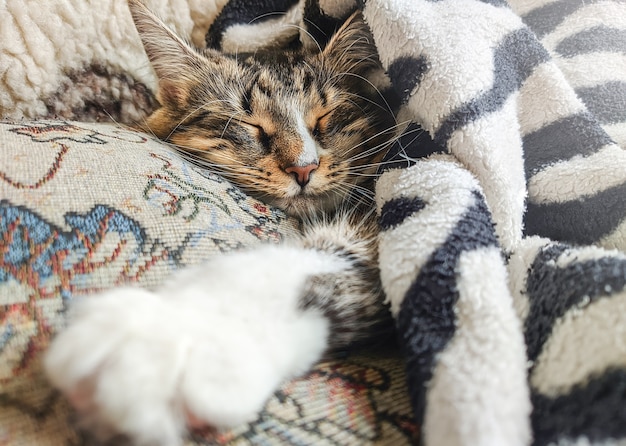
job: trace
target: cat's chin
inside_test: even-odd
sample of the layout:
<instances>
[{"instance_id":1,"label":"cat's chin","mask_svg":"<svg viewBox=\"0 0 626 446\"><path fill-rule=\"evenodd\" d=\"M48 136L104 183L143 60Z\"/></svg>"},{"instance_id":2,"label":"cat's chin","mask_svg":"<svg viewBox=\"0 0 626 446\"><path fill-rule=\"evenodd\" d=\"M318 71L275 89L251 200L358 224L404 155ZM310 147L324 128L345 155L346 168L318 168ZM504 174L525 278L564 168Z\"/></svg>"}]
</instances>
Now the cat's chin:
<instances>
[{"instance_id":1,"label":"cat's chin","mask_svg":"<svg viewBox=\"0 0 626 446\"><path fill-rule=\"evenodd\" d=\"M330 212L337 208L342 201L342 197L336 193L322 196L300 196L285 198L277 198L272 204L284 210L288 215L300 218L312 217L323 213Z\"/></svg>"}]
</instances>

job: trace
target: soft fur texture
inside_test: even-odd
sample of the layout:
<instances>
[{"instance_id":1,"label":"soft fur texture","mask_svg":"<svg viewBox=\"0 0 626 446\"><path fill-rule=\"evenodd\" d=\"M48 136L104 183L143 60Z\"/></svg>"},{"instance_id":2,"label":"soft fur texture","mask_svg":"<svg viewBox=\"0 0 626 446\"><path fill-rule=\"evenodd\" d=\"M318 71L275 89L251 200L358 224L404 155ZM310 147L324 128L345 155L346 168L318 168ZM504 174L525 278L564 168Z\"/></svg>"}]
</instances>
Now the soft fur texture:
<instances>
[{"instance_id":1,"label":"soft fur texture","mask_svg":"<svg viewBox=\"0 0 626 446\"><path fill-rule=\"evenodd\" d=\"M123 434L138 444L178 445L187 426L233 427L253 420L273 392L287 379L308 370L328 349L345 349L355 342L383 335L384 321L391 318L382 301L376 264L375 225L370 221L373 191L366 189L394 133L393 116L380 93L362 80L378 64L373 43L359 12L351 16L320 52L288 52L286 57L257 54L241 61L211 50L197 51L173 33L140 2L132 0L128 3L143 43L158 76L160 108L146 120L146 128L185 151L198 162L213 167L248 191L306 219L303 238L292 244L239 253L181 273L153 293L123 287L77 305L67 328L54 341L45 364L52 381L103 434ZM110 331L112 335L92 350L89 346ZM240 271L249 271L245 281L234 284ZM333 211L342 204L337 214L323 215L323 211ZM356 206L370 207L362 213Z\"/></svg>"},{"instance_id":2,"label":"soft fur texture","mask_svg":"<svg viewBox=\"0 0 626 446\"><path fill-rule=\"evenodd\" d=\"M315 222L301 238L280 246L269 246L219 257L208 263L181 271L153 292L135 288L119 288L76 303L69 317L69 325L54 341L46 357L46 369L53 384L65 393L74 406L81 412L88 427L104 439L121 433L139 445L179 445L188 428L199 427L228 428L253 420L269 397L282 382L305 372L330 348L344 348L352 342L372 335L372 329L381 318L379 296L370 285L377 282L371 242L348 217ZM241 270L246 272L246 280L240 280Z\"/></svg>"},{"instance_id":3,"label":"soft fur texture","mask_svg":"<svg viewBox=\"0 0 626 446\"><path fill-rule=\"evenodd\" d=\"M624 185L626 181L624 146L626 77L620 37L626 27L623 1L527 0L506 1L452 0L367 0L362 7L391 84L406 105L401 115L422 126L431 136L411 134L401 140L388 165L405 169L384 171L378 183L377 204L382 230L380 244L383 285L394 312L408 367L408 382L417 420L423 423L423 435L426 445L616 445L626 439L623 390L624 300L626 264L622 251L626 248ZM302 18L306 32L323 41L324 30L332 30L343 20L347 2L272 2L241 8L241 2L232 0L221 8L205 38L213 49L225 43L234 52L238 34L249 44L245 29L271 31L276 21L249 21L280 9L296 22ZM414 159L444 151L457 158ZM8 95L11 114L21 95ZM283 42L277 33L271 33L271 42ZM33 97L32 87L25 87L23 96ZM34 110L25 115L35 117L47 112ZM289 23L281 29L293 37ZM453 205L438 199L450 196ZM500 247L505 256L494 255Z\"/></svg>"},{"instance_id":4,"label":"soft fur texture","mask_svg":"<svg viewBox=\"0 0 626 446\"><path fill-rule=\"evenodd\" d=\"M359 13L351 17L321 51L273 50L228 57L212 49L197 51L171 32L140 3L131 1L133 15L146 50L159 79L160 108L148 118L144 126L146 130L186 151L198 162L216 169L247 192L284 209L289 213L302 216L333 210L355 190L355 196L369 198L362 187L371 187L372 177L399 126L394 124L393 112L380 93L363 78L379 66L371 36Z\"/></svg>"},{"instance_id":5,"label":"soft fur texture","mask_svg":"<svg viewBox=\"0 0 626 446\"><path fill-rule=\"evenodd\" d=\"M181 271L155 293L133 288L121 288L77 303L70 317L71 324L54 342L47 356L46 367L54 384L68 394L76 407L92 418L96 428L126 434L140 445L178 445L187 425L209 425L222 428L253 420L275 388L287 378L303 373L319 358L327 346L328 322L315 307L303 311L300 307L300 291L311 276L338 273L347 268L330 255L316 251L282 247L267 248L225 256L202 266ZM239 278L242 270L247 272L244 282Z\"/></svg>"}]
</instances>

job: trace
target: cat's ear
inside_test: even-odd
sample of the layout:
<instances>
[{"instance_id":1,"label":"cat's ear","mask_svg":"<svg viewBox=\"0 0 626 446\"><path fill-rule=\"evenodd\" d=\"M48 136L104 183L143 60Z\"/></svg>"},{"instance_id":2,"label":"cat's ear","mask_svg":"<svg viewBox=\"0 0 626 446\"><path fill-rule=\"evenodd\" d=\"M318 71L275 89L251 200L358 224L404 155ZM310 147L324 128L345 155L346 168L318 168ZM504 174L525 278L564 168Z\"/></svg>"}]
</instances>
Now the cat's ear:
<instances>
[{"instance_id":1,"label":"cat's ear","mask_svg":"<svg viewBox=\"0 0 626 446\"><path fill-rule=\"evenodd\" d=\"M179 37L144 5L140 0L128 0L129 9L147 55L157 75L159 86L158 96L160 101L175 106L182 107L186 104L191 86L196 82L198 69L208 60L203 56L191 45Z\"/></svg>"},{"instance_id":2,"label":"cat's ear","mask_svg":"<svg viewBox=\"0 0 626 446\"><path fill-rule=\"evenodd\" d=\"M331 38L322 52L325 61L331 64L333 71L357 74L363 74L369 70L380 67L375 44L369 28L365 22L363 17L361 11L357 11L351 15Z\"/></svg>"}]
</instances>

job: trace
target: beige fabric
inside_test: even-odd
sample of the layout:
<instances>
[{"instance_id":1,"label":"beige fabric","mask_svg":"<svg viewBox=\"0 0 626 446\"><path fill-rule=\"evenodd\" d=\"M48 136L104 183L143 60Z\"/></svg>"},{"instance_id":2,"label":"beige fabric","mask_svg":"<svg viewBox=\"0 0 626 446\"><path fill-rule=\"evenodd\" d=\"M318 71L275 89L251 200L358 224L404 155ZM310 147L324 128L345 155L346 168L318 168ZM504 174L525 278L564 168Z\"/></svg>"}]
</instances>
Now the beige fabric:
<instances>
[{"instance_id":1,"label":"beige fabric","mask_svg":"<svg viewBox=\"0 0 626 446\"><path fill-rule=\"evenodd\" d=\"M296 232L296 224L283 213L250 198L222 178L183 160L173 149L143 134L110 125L52 121L18 122L0 121L0 443L11 445L74 445L79 437L70 422L73 418L65 400L50 388L41 370L41 359L50 338L63 322L62 314L69 299L128 282L153 287L174 270L228 250L278 241ZM403 364L398 354L380 354L369 357L351 356L347 360L324 362L306 377L285 385L268 405L258 422L215 437L197 432L190 444L250 444L261 441L282 445L289 437L310 444L407 444L416 433L404 384Z\"/></svg>"}]
</instances>

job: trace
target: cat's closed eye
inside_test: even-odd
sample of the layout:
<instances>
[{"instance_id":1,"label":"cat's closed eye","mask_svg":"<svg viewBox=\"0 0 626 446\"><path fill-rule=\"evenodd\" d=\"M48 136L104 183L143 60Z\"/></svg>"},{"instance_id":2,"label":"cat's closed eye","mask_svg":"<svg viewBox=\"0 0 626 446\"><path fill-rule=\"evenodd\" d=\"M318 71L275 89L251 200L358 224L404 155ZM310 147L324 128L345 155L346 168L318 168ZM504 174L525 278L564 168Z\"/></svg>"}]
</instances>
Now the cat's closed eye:
<instances>
[{"instance_id":1,"label":"cat's closed eye","mask_svg":"<svg viewBox=\"0 0 626 446\"><path fill-rule=\"evenodd\" d=\"M325 128L326 121L331 112L331 110L323 115L316 118L315 123L315 124L312 129L311 132L314 137L319 137L322 133Z\"/></svg>"},{"instance_id":2,"label":"cat's closed eye","mask_svg":"<svg viewBox=\"0 0 626 446\"><path fill-rule=\"evenodd\" d=\"M396 128L393 115L380 93L364 80L364 74L378 67L368 30L359 14L355 14L340 29L321 52L296 51L273 56L267 54L233 57L211 50L198 51L161 27L145 25L140 34L158 76L162 79L161 106L149 119L147 126L156 135L173 143L190 155L195 161L216 169L247 192L297 215L324 212L354 198L356 189L358 199L372 197L367 183L395 133Z\"/></svg>"}]
</instances>

